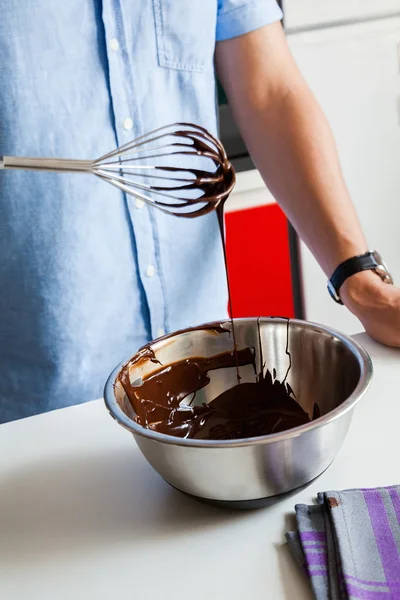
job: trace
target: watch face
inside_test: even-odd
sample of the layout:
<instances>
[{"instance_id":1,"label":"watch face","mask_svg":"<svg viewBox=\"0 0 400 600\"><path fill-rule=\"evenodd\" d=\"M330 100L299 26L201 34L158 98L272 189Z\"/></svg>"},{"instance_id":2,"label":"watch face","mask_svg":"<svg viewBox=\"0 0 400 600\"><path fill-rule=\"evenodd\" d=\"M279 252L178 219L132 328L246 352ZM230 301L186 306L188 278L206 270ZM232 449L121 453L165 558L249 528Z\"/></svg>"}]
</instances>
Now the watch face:
<instances>
[{"instance_id":1,"label":"watch face","mask_svg":"<svg viewBox=\"0 0 400 600\"><path fill-rule=\"evenodd\" d=\"M376 274L386 283L393 284L393 279L387 267L380 254L376 250L372 252L375 259L378 264L378 266L375 270Z\"/></svg>"}]
</instances>

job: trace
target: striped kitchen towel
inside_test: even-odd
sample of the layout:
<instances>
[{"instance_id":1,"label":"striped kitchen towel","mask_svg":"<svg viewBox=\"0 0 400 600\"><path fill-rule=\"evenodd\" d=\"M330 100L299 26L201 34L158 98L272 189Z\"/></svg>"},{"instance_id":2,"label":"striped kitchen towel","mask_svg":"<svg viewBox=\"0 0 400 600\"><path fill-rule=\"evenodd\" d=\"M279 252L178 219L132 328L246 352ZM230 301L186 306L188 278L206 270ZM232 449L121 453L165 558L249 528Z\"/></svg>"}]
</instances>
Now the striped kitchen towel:
<instances>
[{"instance_id":1,"label":"striped kitchen towel","mask_svg":"<svg viewBox=\"0 0 400 600\"><path fill-rule=\"evenodd\" d=\"M316 600L345 600L352 599L375 600L400 600L400 485L385 488L347 490L340 492L327 492L318 494L317 505L299 505L295 507L298 531L285 534L287 541L294 555L310 579Z\"/></svg>"}]
</instances>

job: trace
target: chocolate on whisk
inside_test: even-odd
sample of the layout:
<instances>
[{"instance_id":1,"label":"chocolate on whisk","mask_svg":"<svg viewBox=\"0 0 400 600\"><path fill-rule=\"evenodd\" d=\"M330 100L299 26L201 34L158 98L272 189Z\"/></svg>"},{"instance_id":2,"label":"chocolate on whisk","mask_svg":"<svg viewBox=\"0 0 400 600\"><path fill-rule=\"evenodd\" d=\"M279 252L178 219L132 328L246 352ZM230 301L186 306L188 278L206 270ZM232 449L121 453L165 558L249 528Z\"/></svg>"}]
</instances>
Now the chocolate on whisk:
<instances>
[{"instance_id":1,"label":"chocolate on whisk","mask_svg":"<svg viewBox=\"0 0 400 600\"><path fill-rule=\"evenodd\" d=\"M25 169L87 173L91 173L125 192L164 212L180 217L191 218L209 213L228 197L235 184L235 174L221 142L201 126L189 123L175 123L157 129L138 138L94 160L82 160L50 158L0 157L0 169Z\"/></svg>"}]
</instances>

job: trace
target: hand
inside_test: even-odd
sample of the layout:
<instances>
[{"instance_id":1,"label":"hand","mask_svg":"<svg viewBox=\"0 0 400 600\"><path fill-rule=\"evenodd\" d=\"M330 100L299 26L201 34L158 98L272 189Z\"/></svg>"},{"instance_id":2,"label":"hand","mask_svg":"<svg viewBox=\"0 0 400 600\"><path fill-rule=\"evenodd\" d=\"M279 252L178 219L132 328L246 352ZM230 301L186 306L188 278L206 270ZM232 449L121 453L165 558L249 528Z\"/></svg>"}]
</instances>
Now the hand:
<instances>
[{"instance_id":1,"label":"hand","mask_svg":"<svg viewBox=\"0 0 400 600\"><path fill-rule=\"evenodd\" d=\"M386 345L394 347L400 347L400 289L392 285L382 282L376 274L370 271L366 271L349 277L341 288L340 293L343 302L352 313L356 315L363 325L367 333L376 340Z\"/></svg>"}]
</instances>

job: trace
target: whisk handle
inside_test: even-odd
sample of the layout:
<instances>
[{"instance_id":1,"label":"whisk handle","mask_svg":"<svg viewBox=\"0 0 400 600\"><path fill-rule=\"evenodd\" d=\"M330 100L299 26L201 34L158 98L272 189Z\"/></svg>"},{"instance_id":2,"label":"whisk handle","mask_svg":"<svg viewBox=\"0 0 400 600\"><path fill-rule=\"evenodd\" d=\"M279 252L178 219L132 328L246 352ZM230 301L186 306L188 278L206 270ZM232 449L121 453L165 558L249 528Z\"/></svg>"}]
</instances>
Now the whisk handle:
<instances>
[{"instance_id":1,"label":"whisk handle","mask_svg":"<svg viewBox=\"0 0 400 600\"><path fill-rule=\"evenodd\" d=\"M11 169L34 170L54 171L58 172L62 171L71 172L90 172L92 167L92 161L50 158L9 157L8 156L0 157L0 169Z\"/></svg>"}]
</instances>

